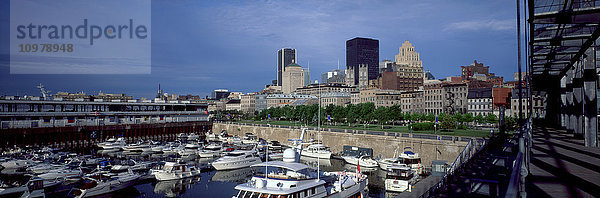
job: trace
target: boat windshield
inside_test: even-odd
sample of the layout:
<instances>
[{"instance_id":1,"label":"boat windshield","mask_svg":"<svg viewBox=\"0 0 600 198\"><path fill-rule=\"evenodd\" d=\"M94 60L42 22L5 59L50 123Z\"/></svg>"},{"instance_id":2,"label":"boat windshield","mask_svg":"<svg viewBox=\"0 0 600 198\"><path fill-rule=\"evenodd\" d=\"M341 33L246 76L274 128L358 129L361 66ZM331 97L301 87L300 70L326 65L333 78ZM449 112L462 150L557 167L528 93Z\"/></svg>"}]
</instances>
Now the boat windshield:
<instances>
[{"instance_id":1,"label":"boat windshield","mask_svg":"<svg viewBox=\"0 0 600 198\"><path fill-rule=\"evenodd\" d=\"M316 174L313 170L308 168L297 171L293 171L285 168L271 166L267 166L268 178L277 179L294 179L299 180L306 179L310 179L314 178ZM264 174L265 169L263 165L261 168L257 169L257 172L256 177L265 177L265 172Z\"/></svg>"},{"instance_id":2,"label":"boat windshield","mask_svg":"<svg viewBox=\"0 0 600 198\"><path fill-rule=\"evenodd\" d=\"M217 147L206 147L208 148L204 148L204 150L213 151L217 151L221 149Z\"/></svg>"},{"instance_id":3,"label":"boat windshield","mask_svg":"<svg viewBox=\"0 0 600 198\"><path fill-rule=\"evenodd\" d=\"M299 198L301 197L301 193L303 193L304 197L309 197L306 195L314 195L316 191L315 187L311 188L313 189L308 189L303 191L295 192L290 194L284 195L273 194L257 192L248 191L240 190L237 195L236 198Z\"/></svg>"},{"instance_id":4,"label":"boat windshield","mask_svg":"<svg viewBox=\"0 0 600 198\"><path fill-rule=\"evenodd\" d=\"M238 156L242 156L245 154L243 153L229 153L227 154L226 155L226 156L230 156L234 157Z\"/></svg>"},{"instance_id":5,"label":"boat windshield","mask_svg":"<svg viewBox=\"0 0 600 198\"><path fill-rule=\"evenodd\" d=\"M412 159L403 159L403 163L408 164L406 165L415 164L419 164L421 163L421 159L419 158L416 158Z\"/></svg>"},{"instance_id":6,"label":"boat windshield","mask_svg":"<svg viewBox=\"0 0 600 198\"><path fill-rule=\"evenodd\" d=\"M400 170L394 169L386 175L386 178L389 179L399 179L403 180L410 179L410 178L412 175L410 171L408 170Z\"/></svg>"}]
</instances>

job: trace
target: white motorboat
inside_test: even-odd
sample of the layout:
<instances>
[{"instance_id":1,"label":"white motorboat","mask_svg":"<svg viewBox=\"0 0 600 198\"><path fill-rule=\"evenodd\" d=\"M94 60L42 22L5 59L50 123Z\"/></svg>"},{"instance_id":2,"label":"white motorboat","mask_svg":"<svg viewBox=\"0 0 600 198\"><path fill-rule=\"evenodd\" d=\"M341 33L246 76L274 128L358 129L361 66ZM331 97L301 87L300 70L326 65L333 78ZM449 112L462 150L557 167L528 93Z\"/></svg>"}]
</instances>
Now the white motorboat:
<instances>
[{"instance_id":1,"label":"white motorboat","mask_svg":"<svg viewBox=\"0 0 600 198\"><path fill-rule=\"evenodd\" d=\"M41 174L46 173L52 170L59 169L61 169L65 167L65 165L61 164L53 164L43 163L33 166L32 166L26 169L27 171L37 175L37 174Z\"/></svg>"},{"instance_id":2,"label":"white motorboat","mask_svg":"<svg viewBox=\"0 0 600 198\"><path fill-rule=\"evenodd\" d=\"M200 150L197 153L199 157L204 158L209 158L221 156L223 149L222 145L218 144L211 144L204 147Z\"/></svg>"},{"instance_id":3,"label":"white motorboat","mask_svg":"<svg viewBox=\"0 0 600 198\"><path fill-rule=\"evenodd\" d=\"M407 166L406 164L402 163L402 159L400 158L385 158L383 159L377 160L378 163L380 168L383 170L387 171L391 171L390 166Z\"/></svg>"},{"instance_id":4,"label":"white motorboat","mask_svg":"<svg viewBox=\"0 0 600 198\"><path fill-rule=\"evenodd\" d=\"M219 140L218 136L214 133L210 131L205 133L206 139L208 141L219 141Z\"/></svg>"},{"instance_id":5,"label":"white motorboat","mask_svg":"<svg viewBox=\"0 0 600 198\"><path fill-rule=\"evenodd\" d=\"M152 170L152 174L154 175L157 180L162 181L179 179L196 176L200 174L201 173L200 169L196 166L183 164L172 162L166 162L162 169L156 170Z\"/></svg>"},{"instance_id":6,"label":"white motorboat","mask_svg":"<svg viewBox=\"0 0 600 198\"><path fill-rule=\"evenodd\" d=\"M262 162L259 156L255 150L246 151L244 150L237 150L228 153L228 154L212 162L212 166L217 170L226 170L244 168Z\"/></svg>"},{"instance_id":7,"label":"white motorboat","mask_svg":"<svg viewBox=\"0 0 600 198\"><path fill-rule=\"evenodd\" d=\"M91 197L114 192L134 185L136 181L141 176L130 172L124 172L117 175L99 173L89 176L85 177L82 187L79 189L74 189L70 192L78 198L85 197Z\"/></svg>"},{"instance_id":8,"label":"white motorboat","mask_svg":"<svg viewBox=\"0 0 600 198\"><path fill-rule=\"evenodd\" d=\"M57 179L57 178L61 178L69 180L78 180L82 175L83 174L81 169L80 169L60 168L62 169L57 169L51 170L45 173L38 175L38 177L43 179L46 181L53 181Z\"/></svg>"},{"instance_id":9,"label":"white motorboat","mask_svg":"<svg viewBox=\"0 0 600 198\"><path fill-rule=\"evenodd\" d=\"M46 197L44 188L47 187L51 187L47 185L43 179L37 177L33 177L29 179L29 181L24 185L26 186L25 191L21 196L21 198L42 198Z\"/></svg>"},{"instance_id":10,"label":"white motorboat","mask_svg":"<svg viewBox=\"0 0 600 198\"><path fill-rule=\"evenodd\" d=\"M123 147L127 145L125 139L126 138L120 137L116 139L112 138L111 138L104 142L98 144L98 146L104 149L105 150L119 150L123 148Z\"/></svg>"},{"instance_id":11,"label":"white motorboat","mask_svg":"<svg viewBox=\"0 0 600 198\"><path fill-rule=\"evenodd\" d=\"M188 143L182 148L177 149L177 153L182 156L186 157L194 155L198 154L197 153L198 148L200 148L200 145L195 143Z\"/></svg>"},{"instance_id":12,"label":"white motorboat","mask_svg":"<svg viewBox=\"0 0 600 198\"><path fill-rule=\"evenodd\" d=\"M301 155L304 156L316 158L330 159L332 154L332 152L328 150L327 149L324 145L320 144L312 144L302 150Z\"/></svg>"},{"instance_id":13,"label":"white motorboat","mask_svg":"<svg viewBox=\"0 0 600 198\"><path fill-rule=\"evenodd\" d=\"M197 141L200 137L199 135L195 133L192 133L188 135L187 138L188 141Z\"/></svg>"},{"instance_id":14,"label":"white motorboat","mask_svg":"<svg viewBox=\"0 0 600 198\"><path fill-rule=\"evenodd\" d=\"M185 149L189 149L194 150L199 149L202 145L198 143L187 143L184 147Z\"/></svg>"},{"instance_id":15,"label":"white motorboat","mask_svg":"<svg viewBox=\"0 0 600 198\"><path fill-rule=\"evenodd\" d=\"M351 197L367 197L368 185L367 176L359 173L343 172L319 172L302 163L298 163L296 153L293 149L287 149L284 153L284 161L270 161L252 166L258 168L259 173L255 175L247 182L236 186L235 188L238 192L235 198L252 197L338 197L344 198Z\"/></svg>"},{"instance_id":16,"label":"white motorboat","mask_svg":"<svg viewBox=\"0 0 600 198\"><path fill-rule=\"evenodd\" d=\"M163 152L163 148L164 149L167 147L162 145L157 145L152 147L151 146L151 151L154 152L158 152L156 153L160 152Z\"/></svg>"},{"instance_id":17,"label":"white motorboat","mask_svg":"<svg viewBox=\"0 0 600 198\"><path fill-rule=\"evenodd\" d=\"M420 175L423 174L424 169L422 164L421 163L421 159L418 154L411 151L403 151L405 152L401 153L400 157L398 157L402 159L402 163L406 164L408 166L418 174Z\"/></svg>"},{"instance_id":18,"label":"white motorboat","mask_svg":"<svg viewBox=\"0 0 600 198\"><path fill-rule=\"evenodd\" d=\"M350 164L359 166L372 168L374 167L378 167L378 165L377 161L376 161L369 156L342 156L345 162Z\"/></svg>"},{"instance_id":19,"label":"white motorboat","mask_svg":"<svg viewBox=\"0 0 600 198\"><path fill-rule=\"evenodd\" d=\"M242 139L238 137L227 137L226 140L227 143L232 144L242 144Z\"/></svg>"},{"instance_id":20,"label":"white motorboat","mask_svg":"<svg viewBox=\"0 0 600 198\"><path fill-rule=\"evenodd\" d=\"M147 152L150 147L151 146L147 143L143 142L137 142L139 143L129 144L124 146L121 148L125 151L134 152L143 152L145 149Z\"/></svg>"},{"instance_id":21,"label":"white motorboat","mask_svg":"<svg viewBox=\"0 0 600 198\"><path fill-rule=\"evenodd\" d=\"M37 163L31 160L11 160L9 161L8 161L0 163L0 166L4 167L4 169L25 169L32 166L36 165Z\"/></svg>"},{"instance_id":22,"label":"white motorboat","mask_svg":"<svg viewBox=\"0 0 600 198\"><path fill-rule=\"evenodd\" d=\"M241 143L244 144L255 144L259 143L258 136L255 135L251 133L246 133L244 137L242 138Z\"/></svg>"},{"instance_id":23,"label":"white motorboat","mask_svg":"<svg viewBox=\"0 0 600 198\"><path fill-rule=\"evenodd\" d=\"M412 189L412 186L417 182L418 178L418 174L409 167L407 166L389 166L390 171L387 173L385 181L385 190L388 191L400 192L409 191L409 193Z\"/></svg>"},{"instance_id":24,"label":"white motorboat","mask_svg":"<svg viewBox=\"0 0 600 198\"><path fill-rule=\"evenodd\" d=\"M269 148L269 150L280 151L282 151L282 147L283 148L280 142L276 141L272 141L267 145Z\"/></svg>"}]
</instances>

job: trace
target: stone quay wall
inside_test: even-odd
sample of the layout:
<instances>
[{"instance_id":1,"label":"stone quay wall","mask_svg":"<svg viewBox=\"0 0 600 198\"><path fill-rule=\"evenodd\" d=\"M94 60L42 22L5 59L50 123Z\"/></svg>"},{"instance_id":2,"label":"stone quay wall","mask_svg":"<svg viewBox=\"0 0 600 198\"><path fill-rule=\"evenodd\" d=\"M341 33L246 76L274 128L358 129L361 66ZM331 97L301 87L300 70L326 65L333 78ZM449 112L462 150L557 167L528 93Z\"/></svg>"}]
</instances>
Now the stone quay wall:
<instances>
[{"instance_id":1,"label":"stone quay wall","mask_svg":"<svg viewBox=\"0 0 600 198\"><path fill-rule=\"evenodd\" d=\"M418 153L422 160L422 164L427 167L431 167L431 162L435 160L443 160L451 164L461 152L471 139L470 137L447 136L443 135L418 134L361 130L339 129L322 128L318 139L322 140L323 144L331 149L335 153L340 153L343 149L343 145L372 148L374 157L380 156L385 158L398 156L406 147L410 147L414 153ZM218 133L224 130L228 132L228 134L242 137L247 133L251 133L259 137L269 141L278 141L284 144L289 144L289 139L296 139L300 137L302 129L298 127L261 124L235 123L214 122L213 125L213 131ZM305 142L311 139L317 139L317 128L308 128L304 137Z\"/></svg>"}]
</instances>

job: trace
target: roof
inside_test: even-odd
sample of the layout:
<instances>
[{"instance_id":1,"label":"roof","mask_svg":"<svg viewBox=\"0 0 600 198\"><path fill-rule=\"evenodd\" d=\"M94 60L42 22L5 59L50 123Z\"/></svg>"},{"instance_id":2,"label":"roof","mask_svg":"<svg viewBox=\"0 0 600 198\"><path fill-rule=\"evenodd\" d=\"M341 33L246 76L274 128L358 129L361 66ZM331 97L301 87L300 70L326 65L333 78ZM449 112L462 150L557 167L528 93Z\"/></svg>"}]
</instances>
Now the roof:
<instances>
[{"instance_id":1,"label":"roof","mask_svg":"<svg viewBox=\"0 0 600 198\"><path fill-rule=\"evenodd\" d=\"M293 63L287 65L286 67L301 67L301 66L293 62Z\"/></svg>"},{"instance_id":2,"label":"roof","mask_svg":"<svg viewBox=\"0 0 600 198\"><path fill-rule=\"evenodd\" d=\"M286 169L291 170L297 172L304 169L309 168L309 166L301 163L292 162L276 161L267 161L269 162L265 162L258 164L252 165L252 167L262 167L266 166L277 167Z\"/></svg>"},{"instance_id":3,"label":"roof","mask_svg":"<svg viewBox=\"0 0 600 198\"><path fill-rule=\"evenodd\" d=\"M573 68L576 62L580 61L588 49L594 46L595 41L600 37L600 5L597 3L563 1L537 0L528 2L528 8L531 12L527 18L531 29L530 31L529 42L531 70L532 78L535 90L546 89L555 89L555 83L565 76L567 72Z\"/></svg>"}]
</instances>

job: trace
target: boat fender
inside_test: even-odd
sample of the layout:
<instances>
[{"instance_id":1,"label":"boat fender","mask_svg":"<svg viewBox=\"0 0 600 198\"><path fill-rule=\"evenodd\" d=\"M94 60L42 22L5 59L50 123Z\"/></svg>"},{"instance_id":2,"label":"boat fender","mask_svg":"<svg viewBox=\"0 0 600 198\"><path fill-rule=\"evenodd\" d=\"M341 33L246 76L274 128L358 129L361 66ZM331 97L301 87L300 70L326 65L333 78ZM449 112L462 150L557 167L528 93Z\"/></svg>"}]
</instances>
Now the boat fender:
<instances>
[{"instance_id":1,"label":"boat fender","mask_svg":"<svg viewBox=\"0 0 600 198\"><path fill-rule=\"evenodd\" d=\"M256 184L255 187L258 188L263 188L267 185L266 184L267 181L260 179L258 180L256 180Z\"/></svg>"}]
</instances>

